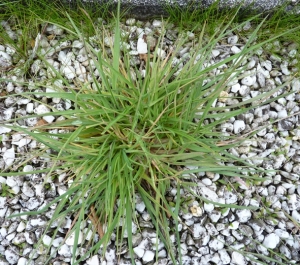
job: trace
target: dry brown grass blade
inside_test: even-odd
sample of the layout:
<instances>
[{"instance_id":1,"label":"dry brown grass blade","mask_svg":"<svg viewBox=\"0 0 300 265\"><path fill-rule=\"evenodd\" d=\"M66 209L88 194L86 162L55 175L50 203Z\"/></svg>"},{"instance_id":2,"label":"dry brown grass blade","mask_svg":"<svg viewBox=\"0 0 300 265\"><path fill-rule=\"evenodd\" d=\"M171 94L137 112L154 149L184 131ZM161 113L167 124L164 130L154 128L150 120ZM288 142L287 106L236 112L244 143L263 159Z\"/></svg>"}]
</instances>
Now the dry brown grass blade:
<instances>
[{"instance_id":1,"label":"dry brown grass blade","mask_svg":"<svg viewBox=\"0 0 300 265\"><path fill-rule=\"evenodd\" d=\"M104 234L103 227L97 214L93 205L90 208L91 213L88 216L94 226L95 227L100 238L100 239L103 238Z\"/></svg>"}]
</instances>

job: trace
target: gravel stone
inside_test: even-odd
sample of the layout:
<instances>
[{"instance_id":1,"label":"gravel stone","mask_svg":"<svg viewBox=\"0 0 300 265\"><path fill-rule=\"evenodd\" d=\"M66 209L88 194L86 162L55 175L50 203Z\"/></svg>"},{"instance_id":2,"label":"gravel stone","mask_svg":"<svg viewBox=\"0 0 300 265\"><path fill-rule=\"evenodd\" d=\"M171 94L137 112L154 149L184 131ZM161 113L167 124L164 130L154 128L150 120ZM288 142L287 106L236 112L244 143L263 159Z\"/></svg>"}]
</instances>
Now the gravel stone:
<instances>
[{"instance_id":1,"label":"gravel stone","mask_svg":"<svg viewBox=\"0 0 300 265\"><path fill-rule=\"evenodd\" d=\"M244 129L245 131L246 126L244 121L242 120L236 120L233 125L234 127L234 133L237 134L241 133Z\"/></svg>"},{"instance_id":2,"label":"gravel stone","mask_svg":"<svg viewBox=\"0 0 300 265\"><path fill-rule=\"evenodd\" d=\"M154 20L152 23L153 26L156 27L161 27L162 25L162 21L158 20Z\"/></svg>"},{"instance_id":3,"label":"gravel stone","mask_svg":"<svg viewBox=\"0 0 300 265\"><path fill-rule=\"evenodd\" d=\"M237 54L241 52L241 49L236 46L232 46L231 49L231 51L235 54Z\"/></svg>"},{"instance_id":4,"label":"gravel stone","mask_svg":"<svg viewBox=\"0 0 300 265\"><path fill-rule=\"evenodd\" d=\"M243 97L247 96L250 92L250 90L249 86L245 85L241 85L240 89L239 90L239 94Z\"/></svg>"},{"instance_id":5,"label":"gravel stone","mask_svg":"<svg viewBox=\"0 0 300 265\"><path fill-rule=\"evenodd\" d=\"M238 41L238 36L236 35L232 35L234 36L230 36L227 40L228 44L236 44Z\"/></svg>"},{"instance_id":6,"label":"gravel stone","mask_svg":"<svg viewBox=\"0 0 300 265\"><path fill-rule=\"evenodd\" d=\"M1 68L6 68L11 66L12 64L12 57L10 55L3 51L0 51L0 64Z\"/></svg>"},{"instance_id":7,"label":"gravel stone","mask_svg":"<svg viewBox=\"0 0 300 265\"><path fill-rule=\"evenodd\" d=\"M66 244L69 246L73 246L75 244L75 232L73 232L73 234L72 232L68 238L67 237ZM77 244L81 244L83 240L83 234L84 233L80 232L79 231L78 242L76 242Z\"/></svg>"},{"instance_id":8,"label":"gravel stone","mask_svg":"<svg viewBox=\"0 0 300 265\"><path fill-rule=\"evenodd\" d=\"M72 254L69 246L65 244L63 244L58 250L58 254L61 255L66 258L72 257Z\"/></svg>"},{"instance_id":9,"label":"gravel stone","mask_svg":"<svg viewBox=\"0 0 300 265\"><path fill-rule=\"evenodd\" d=\"M142 37L138 39L137 46L137 50L139 54L146 54L147 52L147 44L143 38Z\"/></svg>"},{"instance_id":10,"label":"gravel stone","mask_svg":"<svg viewBox=\"0 0 300 265\"><path fill-rule=\"evenodd\" d=\"M239 227L239 222L237 221L235 221L231 223L228 228L229 229L235 230L236 229Z\"/></svg>"},{"instance_id":11,"label":"gravel stone","mask_svg":"<svg viewBox=\"0 0 300 265\"><path fill-rule=\"evenodd\" d=\"M199 187L199 194L204 197L211 201L216 202L218 202L218 195L211 189L207 187Z\"/></svg>"},{"instance_id":12,"label":"gravel stone","mask_svg":"<svg viewBox=\"0 0 300 265\"><path fill-rule=\"evenodd\" d=\"M274 233L270 233L272 234L267 235L264 240L263 243L264 246L271 249L277 248L276 247L278 244L280 240L279 236Z\"/></svg>"},{"instance_id":13,"label":"gravel stone","mask_svg":"<svg viewBox=\"0 0 300 265\"><path fill-rule=\"evenodd\" d=\"M199 223L195 223L193 226L193 238L198 239L199 239L204 232L206 232L205 228Z\"/></svg>"},{"instance_id":14,"label":"gravel stone","mask_svg":"<svg viewBox=\"0 0 300 265\"><path fill-rule=\"evenodd\" d=\"M20 233L24 231L26 226L24 222L20 222L16 230L19 234Z\"/></svg>"},{"instance_id":15,"label":"gravel stone","mask_svg":"<svg viewBox=\"0 0 300 265\"><path fill-rule=\"evenodd\" d=\"M40 206L42 204L42 200L40 198L32 197L34 198L30 198L26 203L25 201L25 207L30 210L33 210Z\"/></svg>"},{"instance_id":16,"label":"gravel stone","mask_svg":"<svg viewBox=\"0 0 300 265\"><path fill-rule=\"evenodd\" d=\"M23 257L21 257L18 261L17 265L34 265L33 261L29 261L29 260Z\"/></svg>"},{"instance_id":17,"label":"gravel stone","mask_svg":"<svg viewBox=\"0 0 300 265\"><path fill-rule=\"evenodd\" d=\"M143 257L145 253L145 249L140 247L136 247L134 248L133 249L134 253L140 258L142 258Z\"/></svg>"},{"instance_id":18,"label":"gravel stone","mask_svg":"<svg viewBox=\"0 0 300 265\"><path fill-rule=\"evenodd\" d=\"M5 163L6 167L10 167L14 162L15 158L15 152L14 148L12 148L5 150L5 152L3 154L3 159Z\"/></svg>"},{"instance_id":19,"label":"gravel stone","mask_svg":"<svg viewBox=\"0 0 300 265\"><path fill-rule=\"evenodd\" d=\"M246 265L247 263L244 257L241 253L235 251L233 252L232 253L231 257L232 261L231 259L232 264L241 265Z\"/></svg>"},{"instance_id":20,"label":"gravel stone","mask_svg":"<svg viewBox=\"0 0 300 265\"><path fill-rule=\"evenodd\" d=\"M204 208L205 212L209 213L213 211L214 209L214 204L208 203L204 203Z\"/></svg>"},{"instance_id":21,"label":"gravel stone","mask_svg":"<svg viewBox=\"0 0 300 265\"><path fill-rule=\"evenodd\" d=\"M291 73L288 69L288 62L284 61L280 64L280 66L281 70L284 75L290 75Z\"/></svg>"},{"instance_id":22,"label":"gravel stone","mask_svg":"<svg viewBox=\"0 0 300 265\"><path fill-rule=\"evenodd\" d=\"M221 53L220 52L219 50L213 49L212 52L213 57L219 57L217 56Z\"/></svg>"},{"instance_id":23,"label":"gravel stone","mask_svg":"<svg viewBox=\"0 0 300 265\"><path fill-rule=\"evenodd\" d=\"M222 264L227 265L225 264L230 264L231 259L229 255L225 249L222 249L217 252L219 253Z\"/></svg>"},{"instance_id":24,"label":"gravel stone","mask_svg":"<svg viewBox=\"0 0 300 265\"><path fill-rule=\"evenodd\" d=\"M5 251L5 258L8 262L10 264L17 264L17 263L19 259L19 255L17 254L18 252L17 248L12 246L13 247L8 247Z\"/></svg>"},{"instance_id":25,"label":"gravel stone","mask_svg":"<svg viewBox=\"0 0 300 265\"><path fill-rule=\"evenodd\" d=\"M47 246L50 246L51 244L51 240L52 240L50 236L46 235L44 235L43 238L43 244Z\"/></svg>"},{"instance_id":26,"label":"gravel stone","mask_svg":"<svg viewBox=\"0 0 300 265\"><path fill-rule=\"evenodd\" d=\"M221 241L217 239L212 239L209 243L209 247L212 251L216 251L220 250L224 248L224 243Z\"/></svg>"},{"instance_id":27,"label":"gravel stone","mask_svg":"<svg viewBox=\"0 0 300 265\"><path fill-rule=\"evenodd\" d=\"M99 265L100 263L98 256L99 255L95 255L93 256L88 259L87 258L86 264L89 265Z\"/></svg>"},{"instance_id":28,"label":"gravel stone","mask_svg":"<svg viewBox=\"0 0 300 265\"><path fill-rule=\"evenodd\" d=\"M283 245L281 245L279 249L281 254L283 254L287 259L291 260L292 257L291 252L287 246Z\"/></svg>"},{"instance_id":29,"label":"gravel stone","mask_svg":"<svg viewBox=\"0 0 300 265\"><path fill-rule=\"evenodd\" d=\"M218 231L212 223L209 223L205 225L205 227L207 231L209 234L209 235L214 236L218 235L219 233Z\"/></svg>"},{"instance_id":30,"label":"gravel stone","mask_svg":"<svg viewBox=\"0 0 300 265\"><path fill-rule=\"evenodd\" d=\"M196 206L192 206L190 209L191 212L194 217L198 217L202 216L203 212L201 208L201 207L194 205Z\"/></svg>"},{"instance_id":31,"label":"gravel stone","mask_svg":"<svg viewBox=\"0 0 300 265\"><path fill-rule=\"evenodd\" d=\"M146 250L144 254L142 259L144 263L148 263L154 260L154 256L155 256L154 252L149 250Z\"/></svg>"},{"instance_id":32,"label":"gravel stone","mask_svg":"<svg viewBox=\"0 0 300 265\"><path fill-rule=\"evenodd\" d=\"M20 234L16 234L13 239L12 242L14 245L19 245L25 242L26 240L26 239L23 233L18 233Z\"/></svg>"},{"instance_id":33,"label":"gravel stone","mask_svg":"<svg viewBox=\"0 0 300 265\"><path fill-rule=\"evenodd\" d=\"M233 204L237 202L237 195L231 192L227 191L224 193L224 197L226 201L226 204Z\"/></svg>"},{"instance_id":34,"label":"gravel stone","mask_svg":"<svg viewBox=\"0 0 300 265\"><path fill-rule=\"evenodd\" d=\"M245 85L250 87L250 86L254 85L254 84L256 81L256 77L251 76L248 76L244 77L241 81L242 85Z\"/></svg>"},{"instance_id":35,"label":"gravel stone","mask_svg":"<svg viewBox=\"0 0 300 265\"><path fill-rule=\"evenodd\" d=\"M289 96L278 98L275 102L259 106L264 97L251 103L252 109L225 122L218 129L226 139L235 135L240 137L249 132L257 130L249 139L239 146L228 150L232 155L265 169L278 170L260 176L266 179L247 186L242 178L233 178L236 185L229 190L219 179L225 180L222 175L211 172L201 172L186 175L186 180L196 182L196 186L192 188L195 194L214 202L258 207L258 210L228 208L221 211L218 206L208 202L199 201L182 187L178 195L176 185L171 184L167 195L170 202L175 203L177 196L187 200L179 211L178 217L180 222L177 228L180 233L181 249L174 249L175 253L181 251L183 264L256 264L237 252L246 248L263 255L270 255L268 248L278 251L295 265L300 261L300 246L295 224L286 217L283 211L291 215L295 221L300 222L300 182L300 131L298 127L299 122L300 82L295 76L299 50L293 43L283 43L276 41L256 52L247 59L237 63L245 68L240 77L232 75L219 97L211 106L218 108L225 108L252 99L277 87L283 86L271 96L278 97L286 92L292 92ZM31 171L52 167L51 159L37 156L33 161L23 160L22 155L36 152L41 146L23 133L15 133L10 126L15 117L25 117L17 121L20 126L32 127L41 122L52 123L65 118L50 114L53 110L62 111L74 108L71 101L38 94L43 92L52 93L66 88L63 81L51 69L47 69L44 62L40 57L47 53L45 60L75 87L81 82L97 90L95 83L101 80L96 63L90 59L82 41L73 37L68 40L69 34L57 26L47 24L44 36L40 36L38 55L32 58L29 70L33 80L26 80L24 76L14 72L9 78L11 82L3 83L2 92L6 95L0 104L1 112L0 118L1 150L0 168L4 170L17 168L25 173L24 177L0 177L1 189L5 183L16 196L12 198L0 197L0 264L24 264L28 261L37 241L41 238L45 246L50 246L55 258L53 265L65 265L71 263L74 233L64 242L65 233L71 228L73 217L68 216L58 228L59 232L52 242L50 232L43 234L47 221L53 217L56 205L51 206L48 211L38 216L24 216L6 219L9 215L26 211L41 209L54 198L65 193L69 186L67 173L57 172L58 180L47 179L47 190L42 184L45 180L45 174L30 174ZM133 81L137 80L136 68L142 76L146 76L145 56L150 50L149 59L151 65L154 53L162 59L168 59L167 55L176 47L176 40L180 38L178 29L159 20L149 22L128 18L121 28L122 40L120 44L122 54L128 52L132 69L130 73ZM149 264L166 265L170 263L168 252L161 241L157 242L157 233L151 222L151 216L141 198L137 194L135 204L138 226L133 219L133 234L132 239L136 265ZM210 57L207 61L199 53L194 62L201 62L203 69L217 63L241 51L245 46L245 41L240 34L233 32L212 49ZM82 262L88 265L98 265L131 264L127 243L122 244L117 253L115 244L117 233L113 233L110 244L105 254L100 251ZM183 36L186 40L169 66L177 68L174 77L178 75L192 55L197 37L195 32L186 32ZM88 228L89 221L82 224L77 253L81 257L85 251L85 240L97 242L99 235L93 235ZM15 61L16 50L4 44L0 48L0 66L25 63ZM221 75L230 67L231 61L211 71L202 85L206 85L216 76ZM110 56L114 38L114 32L104 38L105 52ZM266 215L258 219L257 214L265 214L260 197L265 197L270 212L277 213L270 218ZM2 21L1 25L8 35L20 36L8 22ZM34 253L34 264L45 264L44 253ZM98 53L99 43L96 35L87 39ZM157 47L157 39L163 28L167 29L161 46ZM28 93L28 89L35 93L35 99L23 98L22 93ZM9 250L16 254L13 263L7 261ZM227 252L224 248L225 242L237 251ZM251 29L252 23L248 22L242 27L245 31ZM36 88L34 77L38 78L43 87ZM106 22L99 19L97 26L105 27ZM200 167L186 166L187 169L199 171ZM176 236L172 234L169 239L176 244ZM264 245L253 245L253 238ZM207 124L214 122L215 118L206 119ZM158 252L158 261L154 261L156 248ZM236 166L235 162L228 163L223 166ZM245 178L253 173L244 171ZM58 227L58 222L54 222L52 229ZM52 84L49 78L58 80ZM275 123L270 123L271 119L275 120L280 119ZM58 128L49 132L58 133ZM175 226L170 218L170 227ZM32 114L41 116L28 118ZM92 80L93 73L98 80ZM19 85L29 83L28 87ZM128 236L126 228L124 237ZM19 248L20 243L26 247Z\"/></svg>"},{"instance_id":36,"label":"gravel stone","mask_svg":"<svg viewBox=\"0 0 300 265\"><path fill-rule=\"evenodd\" d=\"M292 90L295 92L299 92L300 90L300 80L298 79L294 79L292 82Z\"/></svg>"},{"instance_id":37,"label":"gravel stone","mask_svg":"<svg viewBox=\"0 0 300 265\"><path fill-rule=\"evenodd\" d=\"M266 84L266 82L264 74L260 72L258 72L257 75L257 80L261 88L264 88Z\"/></svg>"},{"instance_id":38,"label":"gravel stone","mask_svg":"<svg viewBox=\"0 0 300 265\"><path fill-rule=\"evenodd\" d=\"M214 210L210 212L209 216L210 220L214 223L217 223L221 217L221 212L216 210Z\"/></svg>"},{"instance_id":39,"label":"gravel stone","mask_svg":"<svg viewBox=\"0 0 300 265\"><path fill-rule=\"evenodd\" d=\"M289 234L288 232L281 229L275 229L275 231L274 231L276 235L282 239L287 239L289 238Z\"/></svg>"},{"instance_id":40,"label":"gravel stone","mask_svg":"<svg viewBox=\"0 0 300 265\"><path fill-rule=\"evenodd\" d=\"M294 210L292 212L292 219L293 217L296 221L297 222L299 223L300 221L300 215L298 211Z\"/></svg>"}]
</instances>

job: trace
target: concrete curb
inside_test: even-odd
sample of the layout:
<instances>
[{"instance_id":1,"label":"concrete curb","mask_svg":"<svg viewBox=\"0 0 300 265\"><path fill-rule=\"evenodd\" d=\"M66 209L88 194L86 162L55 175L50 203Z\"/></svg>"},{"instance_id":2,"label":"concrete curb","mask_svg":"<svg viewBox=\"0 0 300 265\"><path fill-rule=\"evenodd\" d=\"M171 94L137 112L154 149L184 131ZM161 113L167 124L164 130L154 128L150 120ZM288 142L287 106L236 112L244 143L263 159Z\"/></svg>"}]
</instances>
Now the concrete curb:
<instances>
[{"instance_id":1,"label":"concrete curb","mask_svg":"<svg viewBox=\"0 0 300 265\"><path fill-rule=\"evenodd\" d=\"M164 8L164 4L170 4L182 8L192 5L195 8L206 8L210 6L218 0L121 0L121 4L122 10L127 10L128 7L130 10L128 14L133 17L140 19L146 19L150 18L163 16L167 16L167 13ZM260 13L263 12L271 12L276 8L286 5L286 11L295 11L300 8L299 5L300 0L220 0L219 3L220 8L231 8L239 6L241 4L246 8L248 8L252 11ZM117 4L118 0L64 0L62 1L69 4L72 6L79 2L84 5L102 4L103 3L113 2L113 6Z\"/></svg>"}]
</instances>

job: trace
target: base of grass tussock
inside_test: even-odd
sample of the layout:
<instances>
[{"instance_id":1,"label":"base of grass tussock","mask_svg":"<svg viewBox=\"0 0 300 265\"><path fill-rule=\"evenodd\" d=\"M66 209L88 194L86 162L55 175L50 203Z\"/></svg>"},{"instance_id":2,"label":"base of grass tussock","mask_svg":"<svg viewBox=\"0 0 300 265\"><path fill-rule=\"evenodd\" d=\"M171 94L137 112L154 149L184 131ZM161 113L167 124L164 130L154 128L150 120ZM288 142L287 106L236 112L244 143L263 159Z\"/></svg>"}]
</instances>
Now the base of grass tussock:
<instances>
[{"instance_id":1,"label":"base of grass tussock","mask_svg":"<svg viewBox=\"0 0 300 265\"><path fill-rule=\"evenodd\" d=\"M17 3L3 3L0 7L6 11L0 17L13 23L23 33L21 39L12 40L1 29L0 44L9 44L16 49L19 58L30 64L29 42L42 32L45 23L54 24L64 28L69 38L82 40L93 64L100 74L100 78L93 76L93 84L67 80L56 69L52 69L55 77L51 80L42 81L31 74L29 68L24 68L16 62L12 71L22 69L27 80L32 79L36 88L48 87L57 92L50 93L32 93L30 89L21 95L38 102L37 95L69 100L73 106L70 110L50 113L56 116L64 116L64 120L33 128L25 128L14 125L14 130L26 133L45 147L41 156L51 158L50 168L30 173L45 173L45 184L49 178L56 178L59 174L66 173L69 187L66 193L53 200L48 206L38 211L23 214L35 215L44 213L53 205L58 204L45 232L55 237L58 231L51 228L54 223L60 225L68 215L74 219L69 235L73 233L76 242L81 236L80 224L90 220L89 229L99 235L99 242L89 242L86 255L79 258L76 254L77 244L73 247L73 264L78 264L90 254L102 250L103 256L113 233L117 234L115 244L120 248L126 239L134 263L132 240L132 221L138 225L135 213L135 201L137 193L141 197L156 229L158 237L164 244L174 264L181 263L180 253L176 254L169 235L175 232L178 250L180 242L179 232L175 230L180 221L178 217L183 198L177 196L175 202L170 202L164 197L171 184L178 190L183 187L188 190L195 184L186 178L186 173L213 172L229 177L241 177L247 182L257 179L261 180L265 172L229 154L227 149L238 145L247 137L224 136L216 128L232 117L251 109L253 103L267 104L277 99L271 96L285 85L234 106L211 107L233 77L241 77L245 66L240 64L266 43L282 38L286 40L299 42L299 30L296 26L300 16L273 14L274 19L260 15L247 17L254 27L250 34L239 30L247 21L240 18L238 10L218 11L215 6L205 11L170 13L170 18L163 23L162 33L166 30L172 21L180 28L193 31L196 37L191 58L179 72L178 66L172 65L172 60L187 37L184 33L175 43L175 50L163 60L155 56L146 63L146 77L142 76L137 68L130 65L128 52L120 52L120 8L113 18L109 19L109 11L104 14L115 36L115 44L111 47L112 55L107 54L102 41L109 33L106 27L96 22L101 13L108 10L105 5L101 9L71 10L44 2L31 0L24 5ZM242 52L206 68L203 67L216 44L231 32L237 32L248 40ZM226 63L228 70L217 76L212 76L211 71ZM88 36L98 36L98 50L89 44ZM25 174L8 169L2 175L11 176ZM54 86L57 79L63 80L63 86ZM189 170L184 166L198 166L196 170ZM226 162L235 163L240 166L226 166ZM44 57L37 52L37 57L46 63ZM222 207L242 207L235 205L218 205ZM29 87L29 83L25 80L20 85ZM51 261L48 248L47 253L47 262ZM162 46L162 36L158 43L157 48ZM208 200L194 194L203 201ZM27 117L41 117L36 114ZM200 59L196 60L198 54L202 55ZM1 81L9 81L9 76ZM29 154L34 158L38 154Z\"/></svg>"}]
</instances>

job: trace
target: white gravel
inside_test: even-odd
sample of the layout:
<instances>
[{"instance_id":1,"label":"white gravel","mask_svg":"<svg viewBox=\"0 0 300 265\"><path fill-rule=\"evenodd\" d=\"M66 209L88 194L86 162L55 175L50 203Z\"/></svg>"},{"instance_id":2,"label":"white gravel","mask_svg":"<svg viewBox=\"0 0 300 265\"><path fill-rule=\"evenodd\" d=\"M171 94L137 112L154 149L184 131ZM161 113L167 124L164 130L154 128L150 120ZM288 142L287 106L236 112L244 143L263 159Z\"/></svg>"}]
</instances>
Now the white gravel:
<instances>
[{"instance_id":1,"label":"white gravel","mask_svg":"<svg viewBox=\"0 0 300 265\"><path fill-rule=\"evenodd\" d=\"M245 255L241 254L244 249L263 255L269 255L268 248L281 254L287 260L277 257L283 264L298 264L300 260L300 238L297 225L287 215L291 216L296 222L300 222L300 128L300 93L300 81L296 74L295 60L300 60L298 46L289 42L272 42L270 49L266 47L257 51L246 61L241 63L247 68L240 77L236 77L227 85L217 101L212 104L217 107L229 106L265 93L290 80L290 84L279 90L275 96L279 96L289 90L291 94L261 107L256 101L252 110L227 121L218 128L224 135L240 136L260 128L251 138L240 146L228 150L232 155L243 159L249 163L268 169L278 169L268 173L265 179L258 179L255 185L249 185L247 179L233 178L229 180L221 175L208 172L187 175L198 184L194 189L195 193L213 202L257 207L257 209L222 208L211 203L204 203L181 188L179 195L175 187L171 187L166 196L174 200L177 196L190 198L181 205L178 217L181 221L179 227L181 245L179 249L174 233L170 239L175 245L176 254L181 251L183 264L205 265L210 264L235 264L239 265L258 264ZM51 161L46 157L36 157L31 162L20 158L42 146L24 134L16 133L10 128L6 127L14 117L38 114L40 118L27 118L18 121L20 126L33 127L42 119L49 123L56 122L55 116L43 114L53 111L67 110L73 107L70 102L57 98L37 96L31 101L21 95L27 89L19 85L16 81L26 81L15 72L3 72L2 76L12 80L1 83L0 90L8 95L5 99L0 98L0 134L1 138L0 153L0 169L4 170L9 168L29 172L24 177L0 177L1 188L0 193L7 188L14 198L0 196L0 265L15 264L27 264L32 257L32 264L44 264L42 249L33 254L37 241L42 238L43 246L50 246L53 257L52 265L70 265L75 237L74 232L65 239L75 216L67 216L60 227L50 227L59 231L53 241L51 233L43 234L47 221L52 217L56 204L44 215L7 218L11 214L31 210L35 211L58 196L65 193L68 188L66 172L58 172L58 181L47 180L47 190L44 185L44 174L29 174L30 171L51 167ZM86 81L93 87L92 74L98 75L95 65L90 65L82 41L69 37L64 30L54 25L49 24L40 38L37 53L46 54L47 62L71 83L77 81ZM133 220L133 236L132 241L136 264L172 265L166 249L157 238L157 234L143 203L137 194L136 199L136 215L139 225ZM147 74L143 68L140 55L148 53L148 45L156 45L156 34L162 27L162 21L142 22L132 18L122 24L122 33L128 36L128 42L122 42L122 49L127 50L132 64L140 70L142 75ZM102 254L101 249L96 253L87 257L83 264L91 265L106 264L131 264L128 248L126 244L118 249L115 244L116 234L114 233L106 252ZM239 34L233 32L213 49L206 65L211 65L242 51L244 43ZM29 72L39 80L47 80L56 74L33 54ZM164 35L164 46L150 52L164 59L178 37L178 30L171 26ZM194 32L187 32L187 41L181 48L173 64L182 67L191 54L191 48L196 38ZM88 221L82 225L77 248L77 253L83 253L89 250L89 240L98 242L98 236L84 235L89 225ZM0 68L11 67L17 52L7 45L0 45ZM14 31L11 24L1 21L8 34L16 36L20 33ZM32 88L37 92L53 93L52 83L45 87ZM212 76L222 74L227 65L223 65L214 70ZM114 40L113 35L104 39L107 51ZM96 48L96 36L90 36L88 41ZM62 89L64 83L58 76L55 84ZM250 22L243 27L245 31L251 30L252 26ZM55 41L46 37L52 34L56 35ZM158 254L158 262L154 263L156 250ZM170 228L174 229L174 223L170 222ZM26 80L33 85L34 79ZM271 52L275 49L279 49L276 54ZM144 33L148 37L145 43ZM254 241L259 243L253 247ZM280 119L274 123L270 121Z\"/></svg>"}]
</instances>

